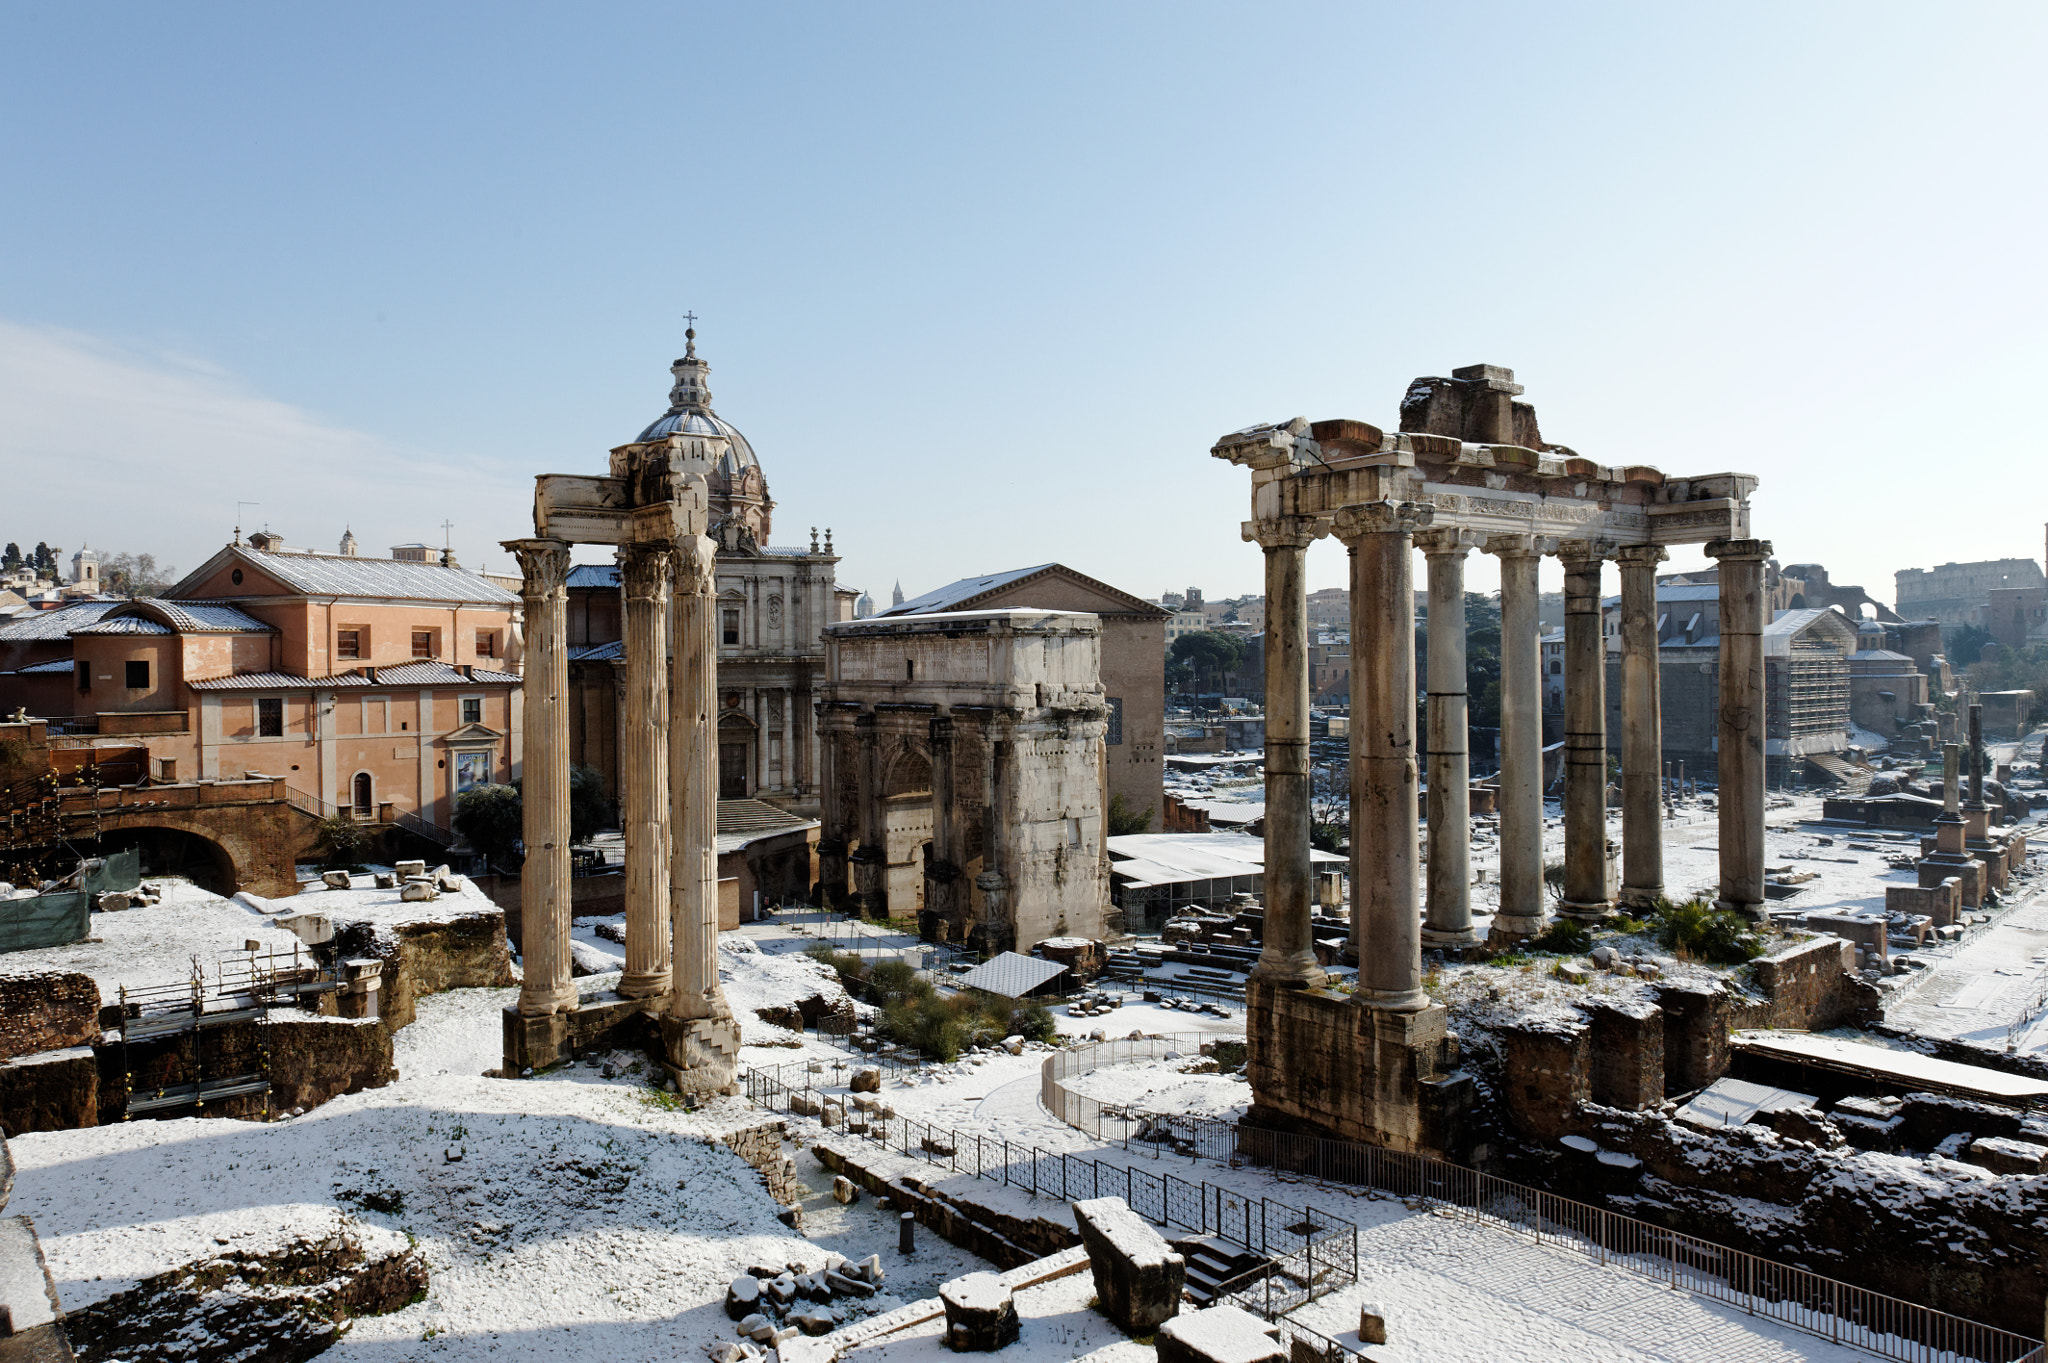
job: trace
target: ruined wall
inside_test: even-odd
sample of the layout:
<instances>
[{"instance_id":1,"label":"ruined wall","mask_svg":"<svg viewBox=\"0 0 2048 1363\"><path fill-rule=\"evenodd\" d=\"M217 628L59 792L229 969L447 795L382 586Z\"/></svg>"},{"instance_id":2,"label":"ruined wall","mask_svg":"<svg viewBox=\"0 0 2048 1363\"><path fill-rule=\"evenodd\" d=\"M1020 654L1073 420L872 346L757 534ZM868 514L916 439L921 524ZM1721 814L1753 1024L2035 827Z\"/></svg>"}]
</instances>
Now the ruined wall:
<instances>
[{"instance_id":1,"label":"ruined wall","mask_svg":"<svg viewBox=\"0 0 2048 1363\"><path fill-rule=\"evenodd\" d=\"M47 972L28 975L0 977L0 1059L95 1042L99 1037L98 1015L101 1003L98 986L91 976L74 972Z\"/></svg>"},{"instance_id":2,"label":"ruined wall","mask_svg":"<svg viewBox=\"0 0 2048 1363\"><path fill-rule=\"evenodd\" d=\"M335 942L342 958L366 958L380 960L379 1017L393 1030L413 1022L418 997L458 988L503 987L514 983L502 914L464 910L444 920L391 926L337 921Z\"/></svg>"},{"instance_id":3,"label":"ruined wall","mask_svg":"<svg viewBox=\"0 0 2048 1363\"><path fill-rule=\"evenodd\" d=\"M787 1124L776 1120L726 1133L720 1141L760 1174L769 1193L778 1204L787 1207L799 1205L807 1191L797 1178L794 1162L786 1147Z\"/></svg>"},{"instance_id":4,"label":"ruined wall","mask_svg":"<svg viewBox=\"0 0 2048 1363\"><path fill-rule=\"evenodd\" d=\"M1737 1026L1823 1030L1879 1012L1877 991L1855 973L1855 945L1835 937L1822 937L1765 955L1751 965L1756 988L1768 1000L1760 1014L1755 1010L1743 1010Z\"/></svg>"},{"instance_id":5,"label":"ruined wall","mask_svg":"<svg viewBox=\"0 0 2048 1363\"><path fill-rule=\"evenodd\" d=\"M888 1152L864 1147L848 1151L823 1142L813 1148L821 1163L876 1196L887 1196L942 1238L1007 1270L1080 1245L1080 1239L1070 1220L1020 1216L992 1205L999 1199L1015 1201L1018 1195L1007 1189L990 1188L971 1179L954 1179L943 1189L914 1174L890 1178L888 1167L905 1163ZM1067 1212L1067 1204L1055 1200L1045 1205L1056 1215ZM978 1200L972 1195L985 1190L988 1200Z\"/></svg>"},{"instance_id":6,"label":"ruined wall","mask_svg":"<svg viewBox=\"0 0 2048 1363\"><path fill-rule=\"evenodd\" d=\"M390 1031L369 1020L309 1017L266 1023L265 1040L271 1058L271 1111L316 1107L337 1096L386 1085L398 1078Z\"/></svg>"},{"instance_id":7,"label":"ruined wall","mask_svg":"<svg viewBox=\"0 0 2048 1363\"><path fill-rule=\"evenodd\" d=\"M80 1046L0 1062L0 1136L10 1139L31 1132L75 1129L99 1124L99 1071L92 1048Z\"/></svg>"}]
</instances>

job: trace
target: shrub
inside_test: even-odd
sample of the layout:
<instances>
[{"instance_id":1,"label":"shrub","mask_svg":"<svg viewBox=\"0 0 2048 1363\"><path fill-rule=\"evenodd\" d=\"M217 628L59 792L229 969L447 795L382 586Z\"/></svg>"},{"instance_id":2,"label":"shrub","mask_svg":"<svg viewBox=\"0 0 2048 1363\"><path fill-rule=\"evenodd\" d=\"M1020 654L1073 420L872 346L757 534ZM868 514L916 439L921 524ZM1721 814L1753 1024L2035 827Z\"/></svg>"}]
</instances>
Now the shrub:
<instances>
[{"instance_id":1,"label":"shrub","mask_svg":"<svg viewBox=\"0 0 2048 1363\"><path fill-rule=\"evenodd\" d=\"M611 800L605 788L602 772L588 765L572 766L570 777L569 805L572 843L585 843L595 834L614 823Z\"/></svg>"},{"instance_id":2,"label":"shrub","mask_svg":"<svg viewBox=\"0 0 2048 1363\"><path fill-rule=\"evenodd\" d=\"M323 819L318 828L318 845L326 852L321 865L328 869L341 869L358 867L370 847L371 837L369 831L346 814Z\"/></svg>"},{"instance_id":3,"label":"shrub","mask_svg":"<svg viewBox=\"0 0 2048 1363\"><path fill-rule=\"evenodd\" d=\"M1149 808L1141 809L1134 806L1121 794L1114 794L1111 798L1106 818L1106 831L1108 836L1122 836L1149 833L1153 818L1153 811Z\"/></svg>"},{"instance_id":4,"label":"shrub","mask_svg":"<svg viewBox=\"0 0 2048 1363\"><path fill-rule=\"evenodd\" d=\"M870 1001L883 1006L898 1002L916 1002L934 993L933 985L908 964L900 959L890 960L884 959L870 966L865 975Z\"/></svg>"},{"instance_id":5,"label":"shrub","mask_svg":"<svg viewBox=\"0 0 2048 1363\"><path fill-rule=\"evenodd\" d=\"M1542 934L1532 939L1529 946L1537 950L1562 954L1581 954L1590 948L1592 939L1590 931L1584 924L1570 918L1558 918L1553 920Z\"/></svg>"},{"instance_id":6,"label":"shrub","mask_svg":"<svg viewBox=\"0 0 2048 1363\"><path fill-rule=\"evenodd\" d=\"M1733 911L1712 909L1705 901L1695 900L1680 904L1660 903L1656 918L1658 940L1679 957L1723 964L1742 964L1762 954L1766 944L1749 919Z\"/></svg>"},{"instance_id":7,"label":"shrub","mask_svg":"<svg viewBox=\"0 0 2048 1363\"><path fill-rule=\"evenodd\" d=\"M805 954L832 967L839 976L843 984L850 989L862 982L867 972L867 962L857 954L838 952L826 942L814 942L805 947Z\"/></svg>"},{"instance_id":8,"label":"shrub","mask_svg":"<svg viewBox=\"0 0 2048 1363\"><path fill-rule=\"evenodd\" d=\"M511 785L488 784L475 786L456 796L453 827L488 864L502 868L510 865L517 845L522 835L522 807L519 791Z\"/></svg>"},{"instance_id":9,"label":"shrub","mask_svg":"<svg viewBox=\"0 0 2048 1363\"><path fill-rule=\"evenodd\" d=\"M1046 1005L1035 1002L1020 1002L1011 1009L1007 1035L1020 1035L1028 1041L1049 1042L1058 1034L1054 1017Z\"/></svg>"}]
</instances>

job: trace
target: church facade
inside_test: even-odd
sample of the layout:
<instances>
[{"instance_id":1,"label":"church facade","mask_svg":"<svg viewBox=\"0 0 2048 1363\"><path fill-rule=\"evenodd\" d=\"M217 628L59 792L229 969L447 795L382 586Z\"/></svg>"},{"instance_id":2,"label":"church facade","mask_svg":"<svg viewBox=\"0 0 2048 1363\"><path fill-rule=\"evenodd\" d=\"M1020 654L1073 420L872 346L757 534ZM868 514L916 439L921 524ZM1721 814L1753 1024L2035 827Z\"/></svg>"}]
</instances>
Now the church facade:
<instances>
[{"instance_id":1,"label":"church facade","mask_svg":"<svg viewBox=\"0 0 2048 1363\"><path fill-rule=\"evenodd\" d=\"M716 573L718 641L718 795L721 800L757 798L797 812L814 813L818 805L819 753L814 707L825 677L824 628L853 617L857 591L838 585L831 532L810 528L807 545L779 546L771 541L773 502L764 472L747 439L713 410L707 381L709 369L691 341L685 356L674 363L669 409L636 438L640 443L674 434L719 435L729 443L710 479L710 534L719 544ZM608 792L617 793L620 749L633 738L623 732L623 664L619 570L616 565L585 565L575 568L568 583L572 760L603 772Z\"/></svg>"}]
</instances>

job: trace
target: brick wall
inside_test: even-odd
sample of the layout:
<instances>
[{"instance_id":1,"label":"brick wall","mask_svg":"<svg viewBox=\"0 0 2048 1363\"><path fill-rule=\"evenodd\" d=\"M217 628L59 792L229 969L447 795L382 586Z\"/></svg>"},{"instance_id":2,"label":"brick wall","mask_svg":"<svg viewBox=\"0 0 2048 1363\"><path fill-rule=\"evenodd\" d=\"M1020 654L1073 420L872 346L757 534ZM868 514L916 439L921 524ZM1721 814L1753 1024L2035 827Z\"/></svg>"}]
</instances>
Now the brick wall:
<instances>
[{"instance_id":1,"label":"brick wall","mask_svg":"<svg viewBox=\"0 0 2048 1363\"><path fill-rule=\"evenodd\" d=\"M0 978L0 1059L95 1042L99 1039L98 1015L101 1004L99 988L91 976L73 972L49 972Z\"/></svg>"}]
</instances>

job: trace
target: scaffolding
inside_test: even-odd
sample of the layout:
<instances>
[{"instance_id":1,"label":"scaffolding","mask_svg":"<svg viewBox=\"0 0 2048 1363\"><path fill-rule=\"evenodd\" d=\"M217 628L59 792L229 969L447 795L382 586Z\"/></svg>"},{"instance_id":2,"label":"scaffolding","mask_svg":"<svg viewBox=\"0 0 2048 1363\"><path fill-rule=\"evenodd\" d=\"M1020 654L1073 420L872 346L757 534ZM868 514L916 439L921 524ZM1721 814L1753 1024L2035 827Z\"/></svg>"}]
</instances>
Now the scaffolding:
<instances>
[{"instance_id":1,"label":"scaffolding","mask_svg":"<svg viewBox=\"0 0 2048 1363\"><path fill-rule=\"evenodd\" d=\"M262 951L253 940L241 951L218 956L210 971L195 954L188 978L171 984L120 988L119 1062L125 1097L124 1119L243 1097L264 1096L266 1116L271 1085L268 1021L272 1007L305 1005L340 988L337 973L295 942L291 950ZM247 1045L238 1047L238 1024L249 1024ZM137 1087L138 1071L147 1069L143 1084Z\"/></svg>"}]
</instances>

